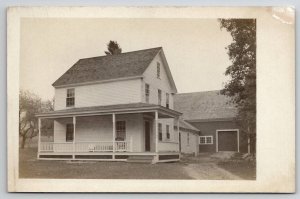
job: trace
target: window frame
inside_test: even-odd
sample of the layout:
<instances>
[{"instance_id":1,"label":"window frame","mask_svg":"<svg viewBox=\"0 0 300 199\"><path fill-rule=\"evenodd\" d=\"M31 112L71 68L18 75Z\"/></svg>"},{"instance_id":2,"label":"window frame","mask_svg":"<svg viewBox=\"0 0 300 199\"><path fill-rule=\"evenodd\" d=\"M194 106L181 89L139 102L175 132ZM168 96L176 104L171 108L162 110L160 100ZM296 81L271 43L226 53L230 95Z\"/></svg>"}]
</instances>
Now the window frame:
<instances>
[{"instance_id":1,"label":"window frame","mask_svg":"<svg viewBox=\"0 0 300 199\"><path fill-rule=\"evenodd\" d=\"M166 139L169 140L170 140L170 125L167 124L166 127Z\"/></svg>"},{"instance_id":2,"label":"window frame","mask_svg":"<svg viewBox=\"0 0 300 199\"><path fill-rule=\"evenodd\" d=\"M213 143L213 136L199 136L199 145L212 145ZM205 142L203 143L201 143L201 138L204 138ZM210 144L207 140L209 140L206 138L210 138L211 140Z\"/></svg>"},{"instance_id":3,"label":"window frame","mask_svg":"<svg viewBox=\"0 0 300 199\"><path fill-rule=\"evenodd\" d=\"M170 108L169 100L170 96L169 93L166 93L166 108L170 109L168 108Z\"/></svg>"},{"instance_id":4,"label":"window frame","mask_svg":"<svg viewBox=\"0 0 300 199\"><path fill-rule=\"evenodd\" d=\"M162 123L158 123L158 140L161 141L162 141L163 138L162 133Z\"/></svg>"},{"instance_id":5,"label":"window frame","mask_svg":"<svg viewBox=\"0 0 300 199\"><path fill-rule=\"evenodd\" d=\"M67 108L71 107L75 107L75 88L68 88L66 91L66 106ZM70 101L71 99L73 103L71 105ZM73 91L73 93L69 94L69 90L70 92Z\"/></svg>"},{"instance_id":6,"label":"window frame","mask_svg":"<svg viewBox=\"0 0 300 199\"><path fill-rule=\"evenodd\" d=\"M146 103L149 103L150 95L150 85L146 83L145 84L145 99Z\"/></svg>"},{"instance_id":7,"label":"window frame","mask_svg":"<svg viewBox=\"0 0 300 199\"><path fill-rule=\"evenodd\" d=\"M158 89L158 105L161 105L162 103L162 90L160 89Z\"/></svg>"},{"instance_id":8,"label":"window frame","mask_svg":"<svg viewBox=\"0 0 300 199\"><path fill-rule=\"evenodd\" d=\"M126 126L126 121L124 120L117 120L115 126L116 124L116 135L115 140L118 141L126 141L127 136L126 129L127 129ZM124 135L124 136L123 140L120 140L118 139L123 137L119 136L120 132L121 133L125 134ZM122 124L123 126L120 125L120 123L124 123ZM119 129L121 127L124 129Z\"/></svg>"}]
</instances>

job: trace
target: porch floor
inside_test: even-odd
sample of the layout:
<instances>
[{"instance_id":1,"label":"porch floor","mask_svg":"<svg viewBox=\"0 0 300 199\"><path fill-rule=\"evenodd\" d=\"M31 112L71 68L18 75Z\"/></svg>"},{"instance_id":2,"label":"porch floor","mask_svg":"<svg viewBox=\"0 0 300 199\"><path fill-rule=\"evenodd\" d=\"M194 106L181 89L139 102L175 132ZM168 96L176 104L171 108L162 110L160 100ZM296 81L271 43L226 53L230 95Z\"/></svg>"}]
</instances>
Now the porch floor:
<instances>
[{"instance_id":1,"label":"porch floor","mask_svg":"<svg viewBox=\"0 0 300 199\"><path fill-rule=\"evenodd\" d=\"M146 157L151 157L152 163L161 162L168 162L179 161L180 159L180 154L177 152L74 152L40 152L38 155L38 159L45 160L93 160L98 161L96 160L103 161L129 161L127 160L136 157L138 160L140 156L143 160L143 156Z\"/></svg>"},{"instance_id":2,"label":"porch floor","mask_svg":"<svg viewBox=\"0 0 300 199\"><path fill-rule=\"evenodd\" d=\"M163 155L176 154L180 154L177 152L74 152L76 153L72 152L39 152L40 155Z\"/></svg>"}]
</instances>

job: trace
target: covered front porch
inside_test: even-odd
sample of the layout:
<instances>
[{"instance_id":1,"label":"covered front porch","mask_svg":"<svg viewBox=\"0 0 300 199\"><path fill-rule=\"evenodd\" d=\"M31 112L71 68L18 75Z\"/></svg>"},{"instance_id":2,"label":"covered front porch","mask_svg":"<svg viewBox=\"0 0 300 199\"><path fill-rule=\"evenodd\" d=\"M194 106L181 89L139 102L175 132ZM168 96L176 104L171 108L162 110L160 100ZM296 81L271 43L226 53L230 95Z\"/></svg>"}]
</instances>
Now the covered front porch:
<instances>
[{"instance_id":1,"label":"covered front porch","mask_svg":"<svg viewBox=\"0 0 300 199\"><path fill-rule=\"evenodd\" d=\"M74 110L55 111L38 115L39 125L38 153L37 155L38 159L52 159L95 160L126 161L138 156L151 158L151 162L159 162L179 160L179 150L178 137L179 129L172 131L172 138L166 142L159 141L159 123L166 123L174 126L174 122L178 122L179 113L175 111L157 105L141 104L144 106L136 107L128 107L124 105L118 108L94 107L94 110L86 111L85 108L78 108ZM42 121L51 119L54 123L53 141L46 141L41 140L41 131Z\"/></svg>"}]
</instances>

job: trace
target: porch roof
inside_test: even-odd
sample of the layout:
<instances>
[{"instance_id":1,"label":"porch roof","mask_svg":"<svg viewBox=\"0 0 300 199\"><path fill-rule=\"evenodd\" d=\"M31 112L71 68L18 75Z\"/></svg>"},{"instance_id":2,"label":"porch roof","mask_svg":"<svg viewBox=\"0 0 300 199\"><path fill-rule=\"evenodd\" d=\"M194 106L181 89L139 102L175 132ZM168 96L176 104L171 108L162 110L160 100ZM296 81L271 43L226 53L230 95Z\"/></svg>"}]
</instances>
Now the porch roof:
<instances>
[{"instance_id":1,"label":"porch roof","mask_svg":"<svg viewBox=\"0 0 300 199\"><path fill-rule=\"evenodd\" d=\"M200 130L191 124L187 122L182 119L180 119L179 122L179 126L180 130L191 132L198 134L200 133ZM174 125L174 129L178 128L177 127L177 125Z\"/></svg>"},{"instance_id":2,"label":"porch roof","mask_svg":"<svg viewBox=\"0 0 300 199\"><path fill-rule=\"evenodd\" d=\"M177 117L183 114L179 112L159 105L143 103L130 103L128 104L120 104L116 105L98 106L86 107L74 108L70 108L66 109L47 112L44 113L40 113L36 115L37 117L46 118L68 117L75 116L101 115L106 115L114 113L122 114L129 113L136 113L147 112L158 111L160 117L166 118L171 117Z\"/></svg>"}]
</instances>

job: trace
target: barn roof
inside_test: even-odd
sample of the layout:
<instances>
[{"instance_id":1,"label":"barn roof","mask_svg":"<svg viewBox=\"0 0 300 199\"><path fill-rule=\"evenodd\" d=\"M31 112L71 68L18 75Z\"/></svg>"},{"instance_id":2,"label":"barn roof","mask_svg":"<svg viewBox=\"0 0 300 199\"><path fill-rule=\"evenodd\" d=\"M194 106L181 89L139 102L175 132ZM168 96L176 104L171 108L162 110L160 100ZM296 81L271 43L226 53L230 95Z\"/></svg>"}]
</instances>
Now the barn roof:
<instances>
[{"instance_id":1,"label":"barn roof","mask_svg":"<svg viewBox=\"0 0 300 199\"><path fill-rule=\"evenodd\" d=\"M74 65L52 84L54 87L73 84L99 81L130 77L141 76L147 68L156 55L161 51L162 47L153 48L142 50L123 53L115 55L111 55L95 57L81 59L74 64Z\"/></svg>"},{"instance_id":2,"label":"barn roof","mask_svg":"<svg viewBox=\"0 0 300 199\"><path fill-rule=\"evenodd\" d=\"M187 93L178 94L174 95L174 109L179 112L183 113L183 119L190 121L193 120L212 120L233 119L237 113L237 109L234 104L230 100L230 98L224 95L220 94L220 91L207 91L203 92Z\"/></svg>"}]
</instances>

